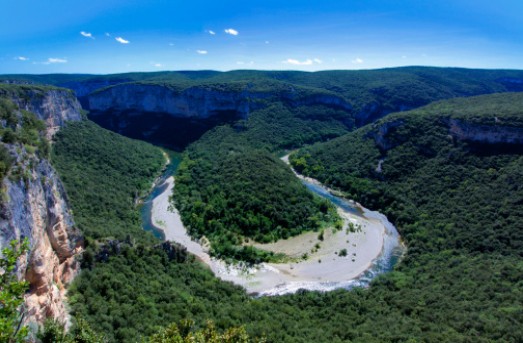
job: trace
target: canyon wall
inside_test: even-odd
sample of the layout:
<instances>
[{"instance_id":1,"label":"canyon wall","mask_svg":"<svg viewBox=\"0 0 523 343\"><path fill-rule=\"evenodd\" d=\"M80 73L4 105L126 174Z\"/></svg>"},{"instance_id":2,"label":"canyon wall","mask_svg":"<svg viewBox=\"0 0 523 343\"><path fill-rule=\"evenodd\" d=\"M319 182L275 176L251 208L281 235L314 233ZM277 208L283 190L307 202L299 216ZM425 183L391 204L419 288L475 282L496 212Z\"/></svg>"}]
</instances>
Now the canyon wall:
<instances>
[{"instance_id":1,"label":"canyon wall","mask_svg":"<svg viewBox=\"0 0 523 343\"><path fill-rule=\"evenodd\" d=\"M64 189L58 176L48 160L21 143L0 143L5 147L13 161L9 173L2 181L2 199L0 203L0 248L8 247L10 240L20 241L27 237L30 246L29 253L19 261L18 274L20 279L24 278L30 283L30 288L25 298L25 323L35 322L41 324L47 318L53 318L69 326L69 316L65 305L66 295L65 287L74 277L79 270L78 256L82 250L83 241L82 237L74 225ZM46 123L46 135L49 139L62 126L69 120L81 120L80 105L70 91L59 89L24 89L0 95L17 105L20 110L30 111Z\"/></svg>"}]
</instances>

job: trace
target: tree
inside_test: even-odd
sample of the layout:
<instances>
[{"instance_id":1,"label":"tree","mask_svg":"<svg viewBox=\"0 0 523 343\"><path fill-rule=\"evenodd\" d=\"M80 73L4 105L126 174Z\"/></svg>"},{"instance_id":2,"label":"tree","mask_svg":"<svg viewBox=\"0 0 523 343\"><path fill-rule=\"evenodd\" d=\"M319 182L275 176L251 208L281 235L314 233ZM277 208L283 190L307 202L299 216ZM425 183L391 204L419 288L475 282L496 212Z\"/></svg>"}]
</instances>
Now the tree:
<instances>
[{"instance_id":1,"label":"tree","mask_svg":"<svg viewBox=\"0 0 523 343\"><path fill-rule=\"evenodd\" d=\"M28 241L24 240L21 244L13 240L10 244L10 247L2 250L2 257L0 257L0 343L6 343L23 342L28 332L27 327L22 327L21 324L23 317L20 316L19 308L23 302L23 297L28 286L27 282L18 280L15 271L18 258L27 252L28 248Z\"/></svg>"},{"instance_id":2,"label":"tree","mask_svg":"<svg viewBox=\"0 0 523 343\"><path fill-rule=\"evenodd\" d=\"M173 324L165 328L160 329L157 333L149 338L148 343L188 343L192 342L205 343L244 343L257 342L261 343L265 342L265 338L259 339L251 339L243 327L236 328L236 327L227 329L224 333L219 333L212 322L208 322L205 328L195 331L191 330L194 323L190 321L182 321L179 325Z\"/></svg>"}]
</instances>

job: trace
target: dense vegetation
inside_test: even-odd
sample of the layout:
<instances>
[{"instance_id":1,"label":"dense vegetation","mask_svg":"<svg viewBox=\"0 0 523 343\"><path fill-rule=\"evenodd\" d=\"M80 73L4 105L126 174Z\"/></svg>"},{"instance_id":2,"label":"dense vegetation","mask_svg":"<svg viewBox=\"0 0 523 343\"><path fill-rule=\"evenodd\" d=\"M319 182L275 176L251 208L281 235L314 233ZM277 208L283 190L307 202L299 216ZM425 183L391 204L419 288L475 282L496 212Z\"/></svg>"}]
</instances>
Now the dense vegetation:
<instances>
[{"instance_id":1,"label":"dense vegetation","mask_svg":"<svg viewBox=\"0 0 523 343\"><path fill-rule=\"evenodd\" d=\"M0 137L2 144L0 144L0 181L10 172L11 177L16 179L26 177L23 172L23 167L19 165L14 165L15 159L9 151L8 145L17 145L18 150L23 147L25 151L31 154L37 154L42 157L47 157L49 153L49 143L45 137L46 127L45 123L39 119L32 113L24 110L20 110L18 106L9 99L9 95L13 93L18 94L26 94L24 87L0 85ZM19 163L24 163L24 161L19 161Z\"/></svg>"},{"instance_id":2,"label":"dense vegetation","mask_svg":"<svg viewBox=\"0 0 523 343\"><path fill-rule=\"evenodd\" d=\"M133 201L145 178L151 179L161 164L161 155L152 152L146 164L127 149L137 143L114 136L88 122L68 127L58 136L53 158L68 191L76 220L84 230L99 238L112 237L124 239L127 233L144 244L129 242L106 258L95 255L71 288L70 296L73 312L112 341L134 341L157 332L159 328L184 319L195 320L195 330L204 329L206 320L213 320L219 332L244 325L251 337L266 337L269 342L516 342L523 338L523 278L522 247L523 161L520 144L491 144L461 139L449 131L451 119L486 127L492 132L509 127L522 129L522 97L518 93L440 102L418 110L394 115L339 138L303 149L291 159L297 169L345 192L365 205L383 211L397 224L409 248L407 257L396 270L375 280L370 288L325 293L305 292L279 297L250 298L240 288L217 280L200 264L182 254L175 258L163 247L153 247L141 235ZM277 103L253 113L249 120L213 130L188 149L180 170L175 200L194 221L190 230L212 236L214 229L225 231L215 237L228 237L221 247L231 247L245 235L262 240L290 231L273 226L270 235L259 229L265 213L273 225L297 220L321 222L322 205L301 190L286 168L273 154L280 149L328 139L343 134L348 128L327 108L300 109ZM424 68L375 71L383 80L375 80L360 90L355 86L370 81L327 80L335 74L274 72L271 77L301 80L316 88L321 82L332 91L361 93L361 103L381 97L392 100L384 108L393 109L412 93L417 97L410 102L416 106L435 98L501 90L518 86L510 78L519 77L517 72L450 70L454 81L438 79L437 74L445 70ZM234 249L225 253L255 259L268 258L255 251L244 252ZM190 78L228 77L233 74L208 72L190 74ZM268 204L290 208L290 212L272 214ZM100 203L122 210L118 214L107 213ZM386 86L387 82L399 83L397 95ZM450 91L432 93L434 83ZM419 82L424 78L435 81L425 88ZM124 182L104 182L105 173L115 180ZM248 78L258 72L236 72ZM392 126L381 135L379 130L388 123ZM108 136L122 144L117 150ZM373 90L382 81L386 90ZM140 172L126 163L128 156ZM303 211L311 210L312 216L303 217ZM75 139L86 147L75 146Z\"/></svg>"},{"instance_id":3,"label":"dense vegetation","mask_svg":"<svg viewBox=\"0 0 523 343\"><path fill-rule=\"evenodd\" d=\"M288 84L326 90L342 96L354 105L354 113L358 125L366 124L388 113L422 106L436 100L489 93L523 90L523 72L516 70L486 70L455 68L413 67L371 70L340 70L315 72L238 70L229 72L205 71L182 71L143 73L132 73L109 75L62 75L58 74L42 75L10 75L0 76L1 79L57 85L82 90L80 96L86 96L82 93L85 86L94 85L93 91L101 87L131 82L140 82L150 84L167 85L177 90L204 84L227 84L227 88L233 83L240 84L246 82L261 82L268 84L276 80Z\"/></svg>"},{"instance_id":4,"label":"dense vegetation","mask_svg":"<svg viewBox=\"0 0 523 343\"><path fill-rule=\"evenodd\" d=\"M52 153L52 163L59 173L72 207L76 224L89 239L118 239L123 240L129 237L138 241L152 239L141 229L141 222L136 202L150 190L152 181L159 173L165 160L160 150L146 143L132 140L106 130L89 121L71 122L56 135Z\"/></svg>"},{"instance_id":5,"label":"dense vegetation","mask_svg":"<svg viewBox=\"0 0 523 343\"><path fill-rule=\"evenodd\" d=\"M188 148L177 173L177 182L174 194L174 200L191 235L197 237L206 236L211 242L212 254L252 262L275 259L272 254L260 252L250 247L241 247L246 237L259 242L269 242L296 235L307 230L317 230L336 221L338 217L332 205L318 197L311 195L285 164L273 155L274 149L295 146L304 142L325 139L345 131L333 117L338 113L328 108L314 108L308 110L317 114L313 119L299 116L301 112L278 103L265 109L254 112L249 120L235 125L220 127L210 132Z\"/></svg>"},{"instance_id":6,"label":"dense vegetation","mask_svg":"<svg viewBox=\"0 0 523 343\"><path fill-rule=\"evenodd\" d=\"M523 254L523 234L521 202L523 198L523 160L521 144L523 140L523 95L519 93L484 96L436 103L412 112L389 116L384 120L340 138L305 149L291 159L297 169L347 192L349 196L375 208L383 210L400 228L402 234L409 244L410 255L453 249L470 253L482 253ZM459 140L459 134L451 131L451 125L463 125L463 130L479 127L478 139ZM491 142L494 138L484 137L484 131L491 136L507 136L506 130L519 129L519 143ZM383 159L380 172L376 171L379 159ZM389 127L385 134L384 127Z\"/></svg>"},{"instance_id":7,"label":"dense vegetation","mask_svg":"<svg viewBox=\"0 0 523 343\"><path fill-rule=\"evenodd\" d=\"M292 295L273 297L249 298L240 288L218 280L200 264L193 261L169 261L168 255L160 249L124 249L120 255L112 256L107 263L100 263L91 271L84 271L75 282L70 294L74 313L84 317L98 332L102 332L110 339L122 342L137 341L140 337L154 332L156 328L184 318L194 320L197 327L203 327L207 319L213 320L220 331L243 324L252 337L266 337L269 342L413 342L514 342L523 337L522 323L523 265L520 258L512 256L486 255L470 256L453 251L424 255L399 270L378 278L369 289L341 290L326 293L302 292Z\"/></svg>"},{"instance_id":8,"label":"dense vegetation","mask_svg":"<svg viewBox=\"0 0 523 343\"><path fill-rule=\"evenodd\" d=\"M269 342L517 342L523 337L523 270L521 241L522 161L521 150L508 147L492 152L472 143L450 139L447 125L449 117L494 126L520 126L521 94L508 94L438 103L420 110L397 115L330 142L309 147L293 158L296 167L346 191L351 195L369 202L395 219L409 247L408 255L397 270L376 279L370 288L323 293L305 292L279 297L249 298L238 287L215 280L209 271L189 258L172 261L164 249L125 248L78 278L71 292L74 311L83 316L98 330L119 341L135 340L136 334L147 335L158 327L185 318L192 319L202 328L206 319L214 320L219 330L243 325L253 337L266 337ZM373 136L384 123L399 121L404 124L384 136L388 142L394 142L388 149L378 149ZM378 159L384 157L382 172L375 172ZM335 177L330 179L325 171L330 168Z\"/></svg>"},{"instance_id":9,"label":"dense vegetation","mask_svg":"<svg viewBox=\"0 0 523 343\"><path fill-rule=\"evenodd\" d=\"M26 240L21 244L15 241L10 242L10 247L3 248L0 255L0 343L13 343L24 342L28 332L28 328L18 325L23 319L18 309L24 300L24 294L28 287L28 283L24 281L19 281L16 274L16 268L19 257L23 256L28 251L28 241Z\"/></svg>"}]
</instances>

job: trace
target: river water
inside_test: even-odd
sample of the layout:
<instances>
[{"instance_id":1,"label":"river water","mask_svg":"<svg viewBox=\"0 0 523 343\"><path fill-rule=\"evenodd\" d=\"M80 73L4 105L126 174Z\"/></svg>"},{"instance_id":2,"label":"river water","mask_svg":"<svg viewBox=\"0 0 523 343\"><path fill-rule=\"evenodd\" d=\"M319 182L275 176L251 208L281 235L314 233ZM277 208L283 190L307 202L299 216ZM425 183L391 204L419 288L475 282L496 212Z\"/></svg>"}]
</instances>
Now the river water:
<instances>
[{"instance_id":1,"label":"river water","mask_svg":"<svg viewBox=\"0 0 523 343\"><path fill-rule=\"evenodd\" d=\"M356 214L371 219L377 219L385 226L386 232L383 241L383 247L381 253L371 263L370 267L357 277L347 282L340 284L340 288L344 288L349 289L353 287L366 287L374 278L380 274L392 271L395 265L400 261L406 250L406 246L402 243L401 238L395 226L388 220L386 216L379 212L370 210L364 207L359 204L341 197L334 195L331 190L314 181L299 177L305 186L314 193L330 201L343 210L347 212Z\"/></svg>"},{"instance_id":2,"label":"river water","mask_svg":"<svg viewBox=\"0 0 523 343\"><path fill-rule=\"evenodd\" d=\"M154 236L161 240L165 240L165 235L163 230L154 225L152 221L152 212L153 200L165 191L168 186L165 181L175 173L181 161L181 155L178 153L167 150L163 151L168 155L169 161L162 173L155 181L152 189L148 196L144 200L140 211L143 230L152 232Z\"/></svg>"},{"instance_id":3,"label":"river water","mask_svg":"<svg viewBox=\"0 0 523 343\"><path fill-rule=\"evenodd\" d=\"M404 254L405 248L396 229L382 213L371 211L358 204L338 196L315 180L304 178L298 175L303 184L315 194L332 202L343 212L358 216L370 220L379 221L385 229L381 252L372 260L367 268L357 275L346 278L336 279L336 281L323 281L315 279L295 281L290 279L283 279L289 270L282 272L283 268L278 270L280 266L276 264L264 264L248 270L233 266L226 266L222 261L211 258L207 255L203 258L217 277L241 285L250 293L255 293L261 295L277 295L295 292L299 289L304 289L324 291L328 291L339 288L349 289L355 287L366 287L378 275L392 270ZM179 163L179 155L170 155L171 162L156 183L148 198L145 200L141 211L144 229L150 231L162 241L165 237L163 230L154 225L152 218L152 207L154 199L166 191L168 185L166 179L174 173ZM316 266L311 265L312 270L319 267L316 263ZM323 263L322 267L328 267Z\"/></svg>"}]
</instances>

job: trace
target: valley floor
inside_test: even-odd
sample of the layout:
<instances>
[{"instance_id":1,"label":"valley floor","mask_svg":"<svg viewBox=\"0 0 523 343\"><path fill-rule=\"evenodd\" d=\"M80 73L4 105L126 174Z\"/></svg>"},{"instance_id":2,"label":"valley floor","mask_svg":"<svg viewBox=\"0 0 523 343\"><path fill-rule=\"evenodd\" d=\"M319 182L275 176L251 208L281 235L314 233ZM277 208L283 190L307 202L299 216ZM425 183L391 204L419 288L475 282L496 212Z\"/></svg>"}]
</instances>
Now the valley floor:
<instances>
[{"instance_id":1,"label":"valley floor","mask_svg":"<svg viewBox=\"0 0 523 343\"><path fill-rule=\"evenodd\" d=\"M272 295L294 292L301 288L313 290L329 290L348 287L356 283L356 279L372 266L379 256L383 254L384 240L390 241L397 238L386 226L386 219L370 215L365 210L361 216L338 207L338 211L344 222L342 230L326 229L321 240L318 232L308 232L292 238L269 244L255 244L258 248L286 254L290 257L290 262L282 263L266 263L250 268L226 265L223 261L211 258L205 245L191 239L182 223L180 216L169 200L175 181L173 177L169 177L162 186L164 191L153 200L152 213L152 223L164 231L166 240L177 242L185 246L187 250L209 266L217 277L242 286L250 293ZM357 228L355 233L349 230L349 222Z\"/></svg>"}]
</instances>

